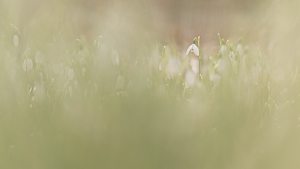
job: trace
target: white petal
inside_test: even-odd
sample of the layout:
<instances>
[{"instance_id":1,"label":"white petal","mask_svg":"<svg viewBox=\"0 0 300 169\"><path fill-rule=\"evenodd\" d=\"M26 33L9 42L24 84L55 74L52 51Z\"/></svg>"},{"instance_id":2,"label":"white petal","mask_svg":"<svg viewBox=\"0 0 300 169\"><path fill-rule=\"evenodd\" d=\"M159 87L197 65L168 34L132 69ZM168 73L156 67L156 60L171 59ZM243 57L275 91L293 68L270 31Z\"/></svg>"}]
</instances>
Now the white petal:
<instances>
[{"instance_id":1,"label":"white petal","mask_svg":"<svg viewBox=\"0 0 300 169\"><path fill-rule=\"evenodd\" d=\"M229 57L233 60L235 60L235 55L233 51L230 51L229 53Z\"/></svg>"},{"instance_id":2,"label":"white petal","mask_svg":"<svg viewBox=\"0 0 300 169\"><path fill-rule=\"evenodd\" d=\"M196 56L199 56L199 48L194 44L192 44L193 51Z\"/></svg>"},{"instance_id":3,"label":"white petal","mask_svg":"<svg viewBox=\"0 0 300 169\"><path fill-rule=\"evenodd\" d=\"M220 50L221 52L222 57L226 57L228 55L228 51L226 46L222 45Z\"/></svg>"},{"instance_id":4,"label":"white petal","mask_svg":"<svg viewBox=\"0 0 300 169\"><path fill-rule=\"evenodd\" d=\"M188 55L193 48L194 43L193 45L192 43L192 45L190 45L186 52L186 55Z\"/></svg>"}]
</instances>

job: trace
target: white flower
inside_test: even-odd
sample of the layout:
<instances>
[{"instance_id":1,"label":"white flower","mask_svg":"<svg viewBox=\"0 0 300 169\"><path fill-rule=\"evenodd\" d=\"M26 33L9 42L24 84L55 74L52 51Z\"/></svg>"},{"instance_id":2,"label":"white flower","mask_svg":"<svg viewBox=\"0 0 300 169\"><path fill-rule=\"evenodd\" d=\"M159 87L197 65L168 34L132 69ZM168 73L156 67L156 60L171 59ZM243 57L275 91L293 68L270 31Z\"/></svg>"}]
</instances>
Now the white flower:
<instances>
[{"instance_id":1,"label":"white flower","mask_svg":"<svg viewBox=\"0 0 300 169\"><path fill-rule=\"evenodd\" d=\"M222 45L220 50L221 52L222 57L226 57L228 55L228 51L226 46L224 45Z\"/></svg>"},{"instance_id":2,"label":"white flower","mask_svg":"<svg viewBox=\"0 0 300 169\"><path fill-rule=\"evenodd\" d=\"M222 58L218 60L217 63L218 67L217 68L218 72L222 74L223 75L228 73L227 70L228 72L228 68L229 64L227 60L227 58Z\"/></svg>"},{"instance_id":3,"label":"white flower","mask_svg":"<svg viewBox=\"0 0 300 169\"><path fill-rule=\"evenodd\" d=\"M19 40L18 35L14 35L13 39L13 43L15 47L18 47L19 43Z\"/></svg>"},{"instance_id":4,"label":"white flower","mask_svg":"<svg viewBox=\"0 0 300 169\"><path fill-rule=\"evenodd\" d=\"M229 53L229 57L233 60L235 60L235 55L233 51L232 51L230 52Z\"/></svg>"},{"instance_id":5,"label":"white flower","mask_svg":"<svg viewBox=\"0 0 300 169\"><path fill-rule=\"evenodd\" d=\"M191 52L192 52L197 56L199 56L199 49L195 44L191 44L188 49L187 48L186 55L187 55Z\"/></svg>"},{"instance_id":6,"label":"white flower","mask_svg":"<svg viewBox=\"0 0 300 169\"><path fill-rule=\"evenodd\" d=\"M31 71L33 68L33 63L31 59L28 59L26 58L23 63L23 70L26 72Z\"/></svg>"}]
</instances>

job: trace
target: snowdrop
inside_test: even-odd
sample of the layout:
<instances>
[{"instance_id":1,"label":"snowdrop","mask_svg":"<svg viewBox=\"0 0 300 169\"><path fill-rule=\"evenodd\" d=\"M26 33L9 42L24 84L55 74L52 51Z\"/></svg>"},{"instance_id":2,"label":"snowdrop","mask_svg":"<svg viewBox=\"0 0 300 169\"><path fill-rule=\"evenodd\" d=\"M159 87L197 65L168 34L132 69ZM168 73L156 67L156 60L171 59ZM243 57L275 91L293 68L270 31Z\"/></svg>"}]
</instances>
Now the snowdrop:
<instances>
[{"instance_id":1,"label":"snowdrop","mask_svg":"<svg viewBox=\"0 0 300 169\"><path fill-rule=\"evenodd\" d=\"M229 52L229 58L231 59L231 63L233 71L236 73L237 73L237 61L235 59L235 55L233 51Z\"/></svg>"},{"instance_id":2,"label":"snowdrop","mask_svg":"<svg viewBox=\"0 0 300 169\"><path fill-rule=\"evenodd\" d=\"M194 43L190 45L186 52L186 56L187 55L191 52L192 52L197 56L199 56L199 49Z\"/></svg>"},{"instance_id":3,"label":"snowdrop","mask_svg":"<svg viewBox=\"0 0 300 169\"><path fill-rule=\"evenodd\" d=\"M23 63L23 68L24 72L28 72L32 70L33 68L33 63L31 59L27 58L26 58Z\"/></svg>"},{"instance_id":4,"label":"snowdrop","mask_svg":"<svg viewBox=\"0 0 300 169\"><path fill-rule=\"evenodd\" d=\"M229 54L230 59L235 60L235 55L233 51L230 51Z\"/></svg>"},{"instance_id":5,"label":"snowdrop","mask_svg":"<svg viewBox=\"0 0 300 169\"><path fill-rule=\"evenodd\" d=\"M226 75L228 72L228 65L229 67L228 63L229 65L227 58L222 58L217 61L218 68L217 66L217 71L223 75Z\"/></svg>"},{"instance_id":6,"label":"snowdrop","mask_svg":"<svg viewBox=\"0 0 300 169\"><path fill-rule=\"evenodd\" d=\"M69 86L68 88L68 92L71 97L73 94L73 90L72 86Z\"/></svg>"},{"instance_id":7,"label":"snowdrop","mask_svg":"<svg viewBox=\"0 0 300 169\"><path fill-rule=\"evenodd\" d=\"M228 55L228 51L226 46L224 45L222 45L220 50L222 57L226 57Z\"/></svg>"}]
</instances>

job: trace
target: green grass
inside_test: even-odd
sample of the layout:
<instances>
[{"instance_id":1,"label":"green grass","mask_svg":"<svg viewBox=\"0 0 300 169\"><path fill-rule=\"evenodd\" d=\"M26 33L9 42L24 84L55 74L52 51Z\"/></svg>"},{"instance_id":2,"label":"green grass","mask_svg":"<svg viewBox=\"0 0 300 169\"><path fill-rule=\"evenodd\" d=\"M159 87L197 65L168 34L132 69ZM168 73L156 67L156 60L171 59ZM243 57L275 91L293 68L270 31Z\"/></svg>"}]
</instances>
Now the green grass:
<instances>
[{"instance_id":1,"label":"green grass","mask_svg":"<svg viewBox=\"0 0 300 169\"><path fill-rule=\"evenodd\" d=\"M144 168L170 168L174 169L191 168L298 168L299 142L299 78L297 66L291 66L293 61L274 58L255 45L247 44L247 38L237 41L226 41L219 34L219 46L209 46L211 52L203 52L202 43L197 36L194 42L200 49L200 56L195 56L192 50L187 56L185 53L190 44L178 46L171 43L163 44L146 33L146 27L133 21L132 25L110 21L92 24L101 32L94 31L88 36L81 36L75 23L61 9L57 9L58 14L49 16L42 12L28 23L15 26L8 17L1 22L0 39L0 168L29 169L115 168L125 169Z\"/></svg>"}]
</instances>

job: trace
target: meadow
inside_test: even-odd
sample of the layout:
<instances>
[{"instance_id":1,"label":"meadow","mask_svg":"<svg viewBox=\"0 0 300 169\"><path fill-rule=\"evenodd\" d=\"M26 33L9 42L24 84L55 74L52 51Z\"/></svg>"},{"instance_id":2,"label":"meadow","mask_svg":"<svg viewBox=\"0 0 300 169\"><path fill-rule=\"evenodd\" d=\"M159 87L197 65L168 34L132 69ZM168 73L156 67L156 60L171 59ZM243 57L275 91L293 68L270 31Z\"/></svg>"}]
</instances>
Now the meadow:
<instances>
[{"instance_id":1,"label":"meadow","mask_svg":"<svg viewBox=\"0 0 300 169\"><path fill-rule=\"evenodd\" d=\"M132 1L125 3L117 1L113 3L101 1L85 7L81 1L49 1L41 2L32 0L25 2L2 0L0 6L0 168L11 169L97 169L101 168L124 169L151 169L165 168L176 169L189 168L193 169L272 168L299 168L300 142L300 118L299 109L300 83L298 65L298 18L296 6L299 2L267 1L256 11L261 17L254 21L255 16L247 21L241 22L234 31L217 26L200 34L196 30L187 33L185 38L167 38L167 32L161 31L166 37L162 40L160 34L156 34L151 25L150 16L144 13L143 3ZM241 25L245 26L244 31L237 32ZM94 6L98 6L97 10L90 10ZM270 3L271 8L263 6ZM240 23L237 16L235 22Z\"/></svg>"}]
</instances>

